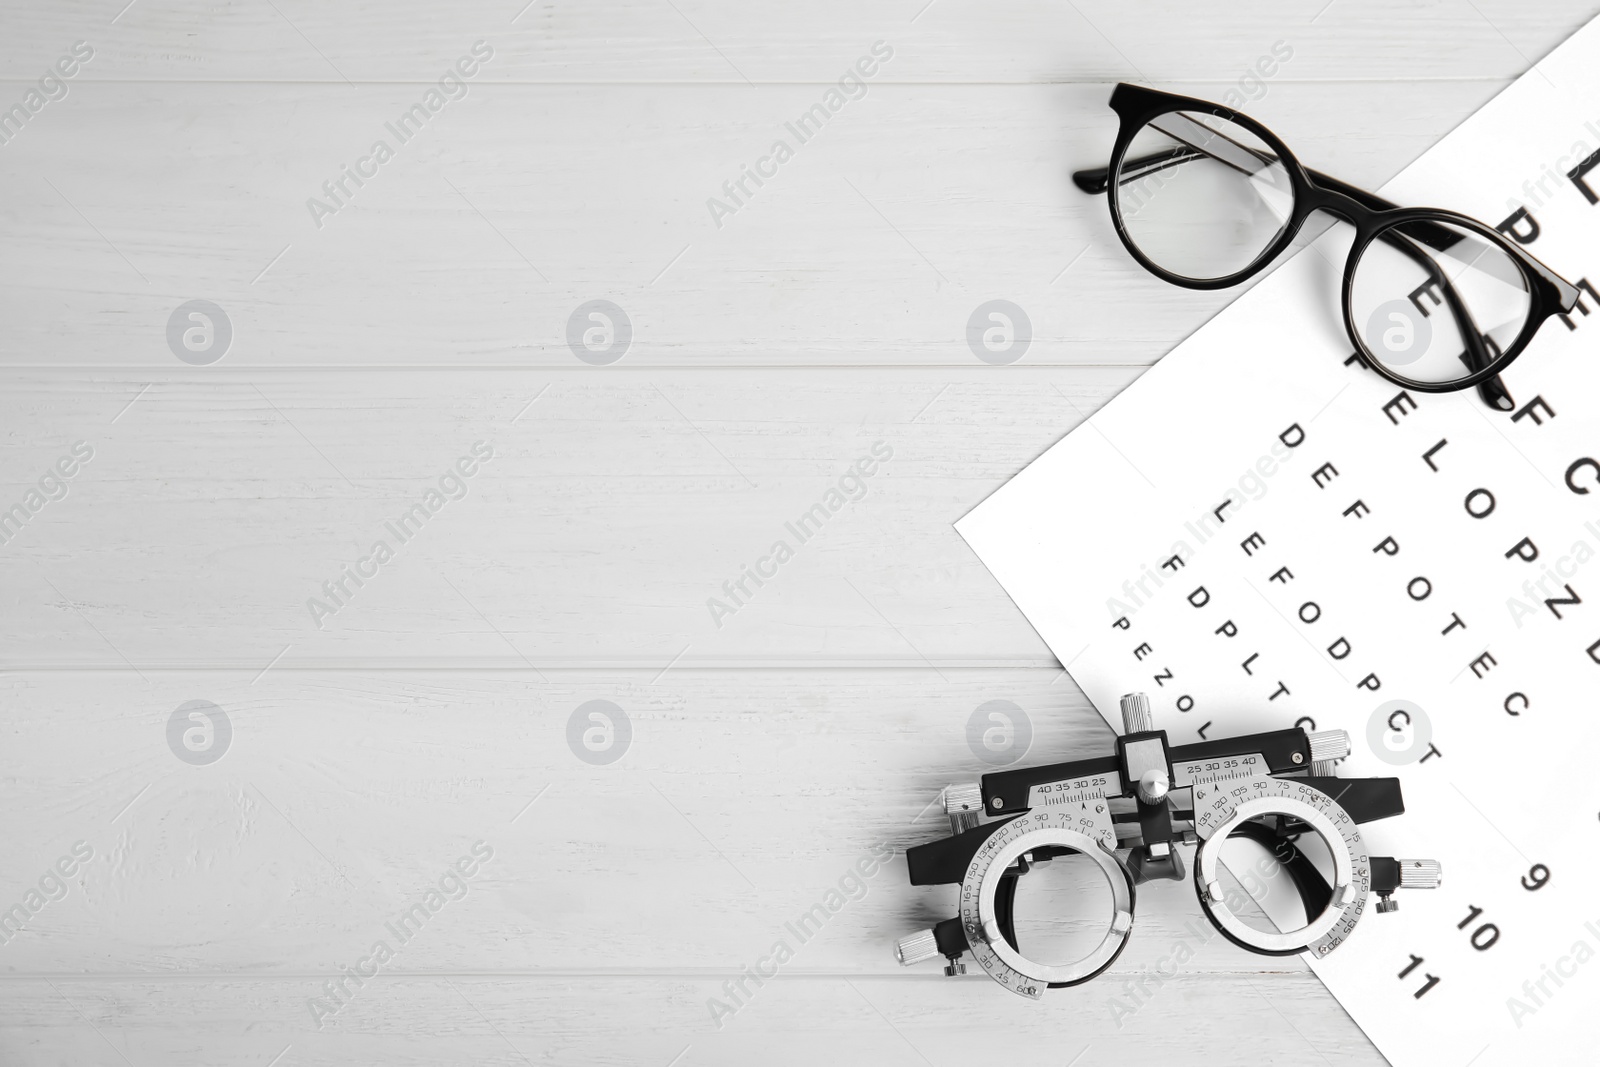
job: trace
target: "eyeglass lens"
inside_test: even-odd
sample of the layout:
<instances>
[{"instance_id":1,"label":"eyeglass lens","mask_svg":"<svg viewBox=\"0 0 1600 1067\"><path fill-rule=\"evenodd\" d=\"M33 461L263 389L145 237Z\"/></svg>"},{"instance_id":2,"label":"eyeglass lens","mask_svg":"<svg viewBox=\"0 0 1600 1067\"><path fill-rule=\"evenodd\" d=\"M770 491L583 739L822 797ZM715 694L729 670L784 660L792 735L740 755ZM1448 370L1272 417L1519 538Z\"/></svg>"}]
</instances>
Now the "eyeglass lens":
<instances>
[{"instance_id":1,"label":"eyeglass lens","mask_svg":"<svg viewBox=\"0 0 1600 1067\"><path fill-rule=\"evenodd\" d=\"M1241 125L1216 116L1192 112L1168 112L1144 124L1133 137L1115 179L1116 206L1131 242L1152 262L1170 273L1199 281L1230 277L1252 264L1279 236L1294 211L1294 191L1287 171L1267 144Z\"/></svg>"},{"instance_id":2,"label":"eyeglass lens","mask_svg":"<svg viewBox=\"0 0 1600 1067\"><path fill-rule=\"evenodd\" d=\"M1533 302L1525 273L1506 249L1470 229L1444 221L1430 221L1425 233L1410 223L1390 224L1360 252L1351 283L1351 320L1369 357L1413 382L1444 385L1459 380L1507 352L1527 324ZM1467 344L1474 331L1483 340L1474 353Z\"/></svg>"}]
</instances>

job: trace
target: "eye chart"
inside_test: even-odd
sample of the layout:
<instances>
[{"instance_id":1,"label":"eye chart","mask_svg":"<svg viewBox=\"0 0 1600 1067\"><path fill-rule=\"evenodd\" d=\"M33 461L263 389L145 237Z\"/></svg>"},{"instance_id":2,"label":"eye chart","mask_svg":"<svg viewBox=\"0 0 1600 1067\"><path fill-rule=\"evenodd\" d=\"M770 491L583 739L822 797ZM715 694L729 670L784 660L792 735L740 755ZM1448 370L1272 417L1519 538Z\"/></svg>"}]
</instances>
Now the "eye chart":
<instances>
[{"instance_id":1,"label":"eye chart","mask_svg":"<svg viewBox=\"0 0 1600 1067\"><path fill-rule=\"evenodd\" d=\"M1382 190L1399 204L1455 208L1499 227L1584 291L1580 309L1549 322L1505 376L1516 410L1493 412L1471 391L1436 396L1402 390L1353 362L1337 301L1351 230L1337 225L1250 291L956 525L1110 723L1122 692L1145 690L1174 744L1300 723L1349 731L1354 750L1339 774L1400 777L1408 813L1362 827L1370 852L1443 861L1441 889L1397 894L1398 914L1366 914L1348 943L1312 967L1396 1067L1594 1062L1593 1006L1600 998L1600 617L1600 298L1588 277L1600 284L1600 21L1586 27Z\"/></svg>"}]
</instances>

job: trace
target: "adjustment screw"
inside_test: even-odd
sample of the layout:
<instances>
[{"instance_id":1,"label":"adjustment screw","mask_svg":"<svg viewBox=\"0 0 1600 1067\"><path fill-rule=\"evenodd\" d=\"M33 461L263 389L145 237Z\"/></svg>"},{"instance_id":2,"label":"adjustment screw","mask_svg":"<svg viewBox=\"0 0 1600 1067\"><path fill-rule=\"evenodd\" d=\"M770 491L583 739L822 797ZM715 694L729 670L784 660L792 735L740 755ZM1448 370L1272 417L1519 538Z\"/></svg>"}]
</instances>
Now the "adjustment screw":
<instances>
[{"instance_id":1,"label":"adjustment screw","mask_svg":"<svg viewBox=\"0 0 1600 1067\"><path fill-rule=\"evenodd\" d=\"M936 957L940 954L934 932L929 928L899 939L895 945L895 954L898 961L902 966L909 966Z\"/></svg>"},{"instance_id":2,"label":"adjustment screw","mask_svg":"<svg viewBox=\"0 0 1600 1067\"><path fill-rule=\"evenodd\" d=\"M944 975L948 977L962 976L966 974L966 968L964 963L958 958L950 958L947 963L944 969Z\"/></svg>"},{"instance_id":3,"label":"adjustment screw","mask_svg":"<svg viewBox=\"0 0 1600 1067\"><path fill-rule=\"evenodd\" d=\"M977 783L960 783L946 786L941 795L944 808L947 814L974 811L981 807L981 786Z\"/></svg>"},{"instance_id":4,"label":"adjustment screw","mask_svg":"<svg viewBox=\"0 0 1600 1067\"><path fill-rule=\"evenodd\" d=\"M990 805L992 808L998 810L1003 808L1003 799L999 796L995 796L991 798Z\"/></svg>"},{"instance_id":5,"label":"adjustment screw","mask_svg":"<svg viewBox=\"0 0 1600 1067\"><path fill-rule=\"evenodd\" d=\"M1342 730L1307 732L1312 761L1332 760L1337 761L1347 758L1351 752L1351 745L1349 733Z\"/></svg>"},{"instance_id":6,"label":"adjustment screw","mask_svg":"<svg viewBox=\"0 0 1600 1067\"><path fill-rule=\"evenodd\" d=\"M1381 914L1397 912L1399 909L1399 904L1388 895L1381 896L1376 905L1376 911Z\"/></svg>"},{"instance_id":7,"label":"adjustment screw","mask_svg":"<svg viewBox=\"0 0 1600 1067\"><path fill-rule=\"evenodd\" d=\"M1139 799L1147 804L1157 804L1166 798L1170 789L1170 779L1164 771L1152 768L1144 773L1139 780L1137 791Z\"/></svg>"},{"instance_id":8,"label":"adjustment screw","mask_svg":"<svg viewBox=\"0 0 1600 1067\"><path fill-rule=\"evenodd\" d=\"M1155 729L1153 716L1148 696L1143 693L1131 693L1123 696L1120 702L1125 734L1149 732Z\"/></svg>"},{"instance_id":9,"label":"adjustment screw","mask_svg":"<svg viewBox=\"0 0 1600 1067\"><path fill-rule=\"evenodd\" d=\"M978 827L982 808L980 784L975 782L948 785L942 792L943 805L950 822L952 834L958 834Z\"/></svg>"},{"instance_id":10,"label":"adjustment screw","mask_svg":"<svg viewBox=\"0 0 1600 1067\"><path fill-rule=\"evenodd\" d=\"M1438 860L1428 860L1406 859L1397 861L1400 865L1400 887L1408 889L1433 889L1442 885L1442 866Z\"/></svg>"},{"instance_id":11,"label":"adjustment screw","mask_svg":"<svg viewBox=\"0 0 1600 1067\"><path fill-rule=\"evenodd\" d=\"M1303 754L1299 752L1294 752L1291 757L1292 762L1298 765L1304 762L1304 758Z\"/></svg>"}]
</instances>

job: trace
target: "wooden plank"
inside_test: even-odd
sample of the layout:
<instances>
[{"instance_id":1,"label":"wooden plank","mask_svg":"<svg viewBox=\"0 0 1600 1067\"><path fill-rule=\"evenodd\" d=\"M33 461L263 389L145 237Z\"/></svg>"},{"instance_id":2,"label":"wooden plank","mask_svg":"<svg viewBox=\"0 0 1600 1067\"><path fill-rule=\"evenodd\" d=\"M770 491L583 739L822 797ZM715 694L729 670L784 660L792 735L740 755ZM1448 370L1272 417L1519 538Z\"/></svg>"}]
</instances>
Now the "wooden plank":
<instances>
[{"instance_id":1,"label":"wooden plank","mask_svg":"<svg viewBox=\"0 0 1600 1067\"><path fill-rule=\"evenodd\" d=\"M1207 1062L1372 1067L1386 1062L1308 973L1259 976L1181 973L1157 989L1144 1010L1115 1024L1107 1005L1112 991L1094 986L1058 991L1039 1004L1004 994L981 979L779 976L718 1030L709 1022L706 1001L721 994L722 976L501 977L392 975L371 982L319 1032L304 1004L316 988L315 975L281 980L240 977L199 981L156 977L113 982L98 979L4 980L0 1016L0 1050L18 1066L63 1062L112 1065L202 1062L265 1065L281 1054L284 1067L380 1062L400 1067L453 1063L508 1066L543 1062L690 1067L757 1063L799 1067L825 1062L915 1065L1002 1061L1146 1065Z\"/></svg>"},{"instance_id":2,"label":"wooden plank","mask_svg":"<svg viewBox=\"0 0 1600 1067\"><path fill-rule=\"evenodd\" d=\"M1028 365L1148 365L1237 294L1179 290L1144 273L1115 241L1104 200L1076 190L1069 172L1105 160L1115 131L1104 85L878 86L802 144L786 126L819 100L816 86L479 86L403 144L387 129L418 96L415 85L321 85L82 84L11 142L0 188L12 217L0 281L11 294L0 365L181 369L168 326L194 298L220 306L232 333L219 367L584 366L568 339L597 324L582 307L602 298L623 309L632 337L613 367L934 365L984 367L968 338L969 322L992 323L979 307L1001 298L1023 308L1032 340L1013 357ZM1498 81L1274 85L1254 109L1309 161L1366 186L1379 184L1490 96ZM723 187L758 164L776 174L759 188L746 178L739 205ZM396 151L389 163L362 162L380 138ZM781 137L795 152L781 167L770 154ZM358 188L340 169L358 164L371 176ZM322 190L339 178L347 197Z\"/></svg>"},{"instance_id":3,"label":"wooden plank","mask_svg":"<svg viewBox=\"0 0 1600 1067\"><path fill-rule=\"evenodd\" d=\"M853 866L879 844L897 852L947 833L935 799L945 783L978 778L993 701L1005 701L1017 766L1109 752L1111 734L1059 671L680 671L559 673L545 683L529 672L270 672L258 680L233 672L8 673L0 723L13 742L0 798L8 813L11 871L0 910L11 907L77 845L91 855L3 948L11 975L334 975L386 941L399 971L454 974L726 974L789 941L794 974L902 975L890 952L893 939L955 913L952 887L911 887L899 857L854 879ZM1140 887L1137 934L1117 966L1139 972L1188 943L1194 971L1300 972L1300 962L1253 956L1210 934L1188 880ZM206 700L210 735L173 740L168 729L207 729L189 702ZM458 859L476 855L462 889L446 878ZM400 923L416 902L434 909L425 922ZM609 701L608 721L590 718L595 700ZM598 729L587 747L570 730ZM820 902L824 921L801 922ZM449 900L426 897L442 881ZM594 764L578 751L616 758Z\"/></svg>"},{"instance_id":4,"label":"wooden plank","mask_svg":"<svg viewBox=\"0 0 1600 1067\"><path fill-rule=\"evenodd\" d=\"M1469 5L1371 0L1252 0L1200 9L1185 4L1088 0L1068 5L1031 0L998 8L972 0L856 3L834 0L797 9L779 4L729 5L618 0L601 5L566 5L547 0L473 0L452 4L357 2L330 7L305 0L219 7L196 0L102 4L74 1L10 13L0 61L8 78L30 79L75 40L90 40L98 52L79 77L85 80L325 81L339 85L434 79L477 39L491 41L496 55L483 75L486 80L581 82L719 82L733 84L832 80L876 39L891 42L898 52L890 77L916 82L1007 82L1204 79L1227 84L1242 78L1276 40L1290 43L1295 55L1282 77L1306 80L1434 79L1514 76L1593 16L1597 6L1581 0L1530 5L1508 0L1481 0Z\"/></svg>"},{"instance_id":5,"label":"wooden plank","mask_svg":"<svg viewBox=\"0 0 1600 1067\"><path fill-rule=\"evenodd\" d=\"M0 404L13 434L4 507L20 504L79 439L95 452L87 462L0 552L0 570L11 596L1 617L6 666L138 668L225 666L254 674L282 655L280 666L642 667L782 664L1053 665L1054 659L950 524L1132 379L1130 369L976 368L947 371L680 371L663 374L584 371L248 372L215 368L159 377L151 387L90 372L15 372ZM479 441L496 456L465 479L448 475ZM358 587L342 568L360 566L370 577ZM371 550L380 541L394 553L382 567ZM757 587L746 566L772 573Z\"/></svg>"}]
</instances>

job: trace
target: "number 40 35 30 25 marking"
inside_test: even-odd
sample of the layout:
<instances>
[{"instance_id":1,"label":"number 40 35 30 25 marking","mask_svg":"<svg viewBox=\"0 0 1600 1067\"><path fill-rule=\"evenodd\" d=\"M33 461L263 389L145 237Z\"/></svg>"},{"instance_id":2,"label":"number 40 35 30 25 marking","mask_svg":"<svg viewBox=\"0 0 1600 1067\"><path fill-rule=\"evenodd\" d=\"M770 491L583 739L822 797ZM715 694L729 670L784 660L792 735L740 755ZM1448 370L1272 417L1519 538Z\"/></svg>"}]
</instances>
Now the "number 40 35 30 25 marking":
<instances>
[{"instance_id":1,"label":"number 40 35 30 25 marking","mask_svg":"<svg viewBox=\"0 0 1600 1067\"><path fill-rule=\"evenodd\" d=\"M1500 938L1500 929L1494 922L1479 924L1469 935L1469 941L1476 950L1485 951L1494 946ZM1544 864L1535 864L1519 882L1525 890L1536 891L1544 887L1549 881L1550 871ZM1412 996L1418 1000L1440 983L1440 977L1424 972L1423 976L1426 981ZM1408 965L1398 974L1398 978L1404 980L1423 964L1425 958L1411 953ZM1469 904L1468 915L1457 924L1457 930L1464 930L1483 914L1483 909Z\"/></svg>"}]
</instances>

